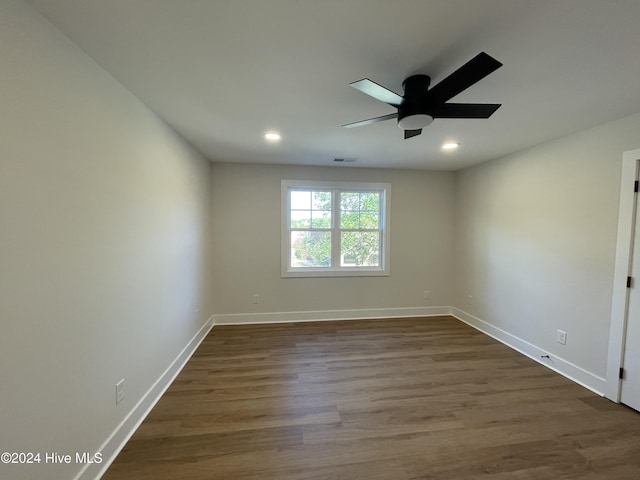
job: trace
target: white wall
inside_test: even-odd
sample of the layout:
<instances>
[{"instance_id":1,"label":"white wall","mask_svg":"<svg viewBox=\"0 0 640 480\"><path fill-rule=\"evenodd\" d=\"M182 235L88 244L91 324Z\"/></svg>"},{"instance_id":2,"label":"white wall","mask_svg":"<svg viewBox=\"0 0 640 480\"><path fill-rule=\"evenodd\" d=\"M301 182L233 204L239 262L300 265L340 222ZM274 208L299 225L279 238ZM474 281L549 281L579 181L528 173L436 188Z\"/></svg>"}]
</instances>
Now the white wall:
<instances>
[{"instance_id":1,"label":"white wall","mask_svg":"<svg viewBox=\"0 0 640 480\"><path fill-rule=\"evenodd\" d=\"M211 313L208 260L210 165L125 89L27 5L17 0L3 0L0 4L0 434L0 452L95 452L206 322ZM45 465L16 466L0 465L0 479L32 478L71 479L83 465ZM116 407L114 384L126 377L126 398Z\"/></svg>"},{"instance_id":2,"label":"white wall","mask_svg":"<svg viewBox=\"0 0 640 480\"><path fill-rule=\"evenodd\" d=\"M436 172L326 167L267 166L214 163L212 170L212 216L215 227L213 234L214 300L216 314L248 314L247 321L254 314L269 312L284 312L422 307L450 305L454 199L454 174L450 172ZM386 277L316 278L281 278L280 257L280 196L282 179L381 182L391 182L391 248L390 261L391 275ZM253 293L260 294L261 304L252 304ZM423 300L423 290L430 290L430 300Z\"/></svg>"},{"instance_id":3,"label":"white wall","mask_svg":"<svg viewBox=\"0 0 640 480\"><path fill-rule=\"evenodd\" d=\"M456 275L455 306L479 319L548 353L568 369L574 366L585 371L585 383L592 376L592 387L601 388L605 378L615 251L622 152L640 146L640 114L565 137L459 172L456 181ZM568 335L565 347L556 342L556 329L565 330ZM472 304L468 305L468 294L473 296Z\"/></svg>"}]
</instances>

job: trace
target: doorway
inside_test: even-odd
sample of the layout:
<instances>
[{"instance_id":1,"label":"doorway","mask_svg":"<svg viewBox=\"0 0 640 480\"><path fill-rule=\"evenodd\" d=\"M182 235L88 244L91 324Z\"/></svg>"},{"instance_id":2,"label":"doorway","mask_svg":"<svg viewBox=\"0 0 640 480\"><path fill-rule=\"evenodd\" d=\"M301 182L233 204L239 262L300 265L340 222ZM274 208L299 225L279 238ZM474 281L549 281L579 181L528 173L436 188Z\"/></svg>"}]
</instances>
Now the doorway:
<instances>
[{"instance_id":1,"label":"doorway","mask_svg":"<svg viewBox=\"0 0 640 480\"><path fill-rule=\"evenodd\" d=\"M623 153L623 158L616 253L613 288L607 375L606 397L614 401L623 403L640 411L640 206L638 202L637 183L640 170L640 149Z\"/></svg>"}]
</instances>

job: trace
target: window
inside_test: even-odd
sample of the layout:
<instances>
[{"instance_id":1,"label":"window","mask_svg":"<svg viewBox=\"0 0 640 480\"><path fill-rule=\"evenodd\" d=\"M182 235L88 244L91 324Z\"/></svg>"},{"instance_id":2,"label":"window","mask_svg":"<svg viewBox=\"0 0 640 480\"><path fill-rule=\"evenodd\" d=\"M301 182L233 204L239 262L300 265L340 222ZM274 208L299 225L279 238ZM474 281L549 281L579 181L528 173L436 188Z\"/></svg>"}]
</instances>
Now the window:
<instances>
[{"instance_id":1,"label":"window","mask_svg":"<svg viewBox=\"0 0 640 480\"><path fill-rule=\"evenodd\" d=\"M389 237L388 233L390 184L369 183L313 182L282 180L282 277L389 275Z\"/></svg>"}]
</instances>

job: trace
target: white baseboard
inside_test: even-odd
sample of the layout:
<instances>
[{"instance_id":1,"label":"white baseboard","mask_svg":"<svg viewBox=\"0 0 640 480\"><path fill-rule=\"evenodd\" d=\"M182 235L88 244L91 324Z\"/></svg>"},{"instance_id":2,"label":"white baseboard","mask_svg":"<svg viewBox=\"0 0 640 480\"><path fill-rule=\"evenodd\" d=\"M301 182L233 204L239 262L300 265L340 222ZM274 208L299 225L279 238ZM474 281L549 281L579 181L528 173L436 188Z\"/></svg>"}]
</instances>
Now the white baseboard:
<instances>
[{"instance_id":1,"label":"white baseboard","mask_svg":"<svg viewBox=\"0 0 640 480\"><path fill-rule=\"evenodd\" d=\"M536 346L491 324L457 308L451 306L450 314L458 319L532 359L558 373L590 390L599 395L603 396L606 386L606 379L598 376L579 367L570 362L543 350ZM543 355L548 355L550 358L542 358Z\"/></svg>"},{"instance_id":2,"label":"white baseboard","mask_svg":"<svg viewBox=\"0 0 640 480\"><path fill-rule=\"evenodd\" d=\"M74 480L96 480L102 477L108 468L133 434L177 376L215 324L213 315L201 328L175 359L111 434L98 450L102 455L102 463L87 464L76 476Z\"/></svg>"},{"instance_id":3,"label":"white baseboard","mask_svg":"<svg viewBox=\"0 0 640 480\"><path fill-rule=\"evenodd\" d=\"M377 319L438 316L451 314L451 307L445 306L438 306L434 307L416 307L337 310L280 312L232 314L224 314L214 315L215 325L221 325L252 324L273 323L307 322L337 320Z\"/></svg>"}]
</instances>

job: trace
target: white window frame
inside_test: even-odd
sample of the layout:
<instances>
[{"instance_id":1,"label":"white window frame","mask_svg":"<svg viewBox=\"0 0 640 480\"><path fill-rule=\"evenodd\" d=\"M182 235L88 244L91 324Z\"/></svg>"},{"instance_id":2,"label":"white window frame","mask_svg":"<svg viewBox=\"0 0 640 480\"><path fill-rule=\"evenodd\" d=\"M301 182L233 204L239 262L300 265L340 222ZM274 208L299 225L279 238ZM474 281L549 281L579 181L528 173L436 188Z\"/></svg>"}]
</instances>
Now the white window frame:
<instances>
[{"instance_id":1,"label":"white window frame","mask_svg":"<svg viewBox=\"0 0 640 480\"><path fill-rule=\"evenodd\" d=\"M389 263L390 241L390 235L391 183L339 182L282 180L281 185L281 277L333 277L356 276L388 276L390 271ZM330 229L332 236L332 266L315 268L305 267L291 267L291 260L290 198L289 191L297 189L329 189L335 192L332 204L332 225ZM336 203L335 191L370 191L376 190L381 193L380 220L382 233L381 238L382 243L380 265L375 267L367 266L340 266L339 257L339 240L341 230L339 226L339 207Z\"/></svg>"}]
</instances>

